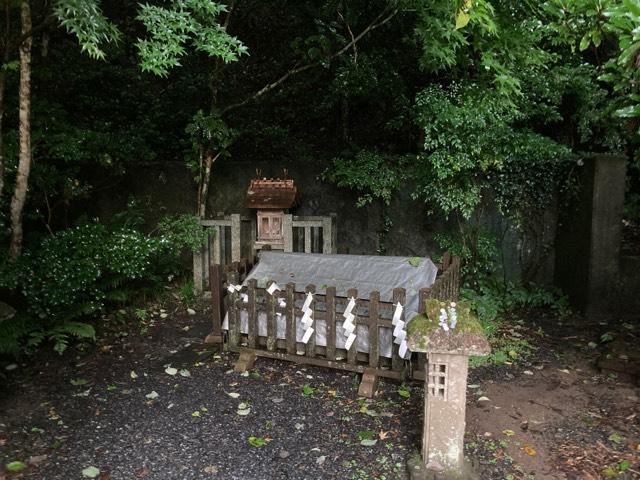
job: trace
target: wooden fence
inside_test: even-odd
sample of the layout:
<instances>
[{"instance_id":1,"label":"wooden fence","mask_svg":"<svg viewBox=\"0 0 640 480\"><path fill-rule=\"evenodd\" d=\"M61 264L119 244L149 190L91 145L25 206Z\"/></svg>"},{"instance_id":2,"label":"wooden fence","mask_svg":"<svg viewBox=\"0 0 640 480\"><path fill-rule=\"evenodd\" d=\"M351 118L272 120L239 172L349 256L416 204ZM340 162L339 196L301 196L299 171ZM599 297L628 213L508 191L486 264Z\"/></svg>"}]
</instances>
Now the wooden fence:
<instances>
[{"instance_id":1,"label":"wooden fence","mask_svg":"<svg viewBox=\"0 0 640 480\"><path fill-rule=\"evenodd\" d=\"M256 280L251 278L241 290L228 293L226 289L227 285L239 285L244 279L248 270L248 262L238 262L223 269L218 265L211 268L213 308L213 339L223 339L221 326L225 310L228 314L228 328L227 345L229 350L237 352L250 352L258 356L273 358L307 364L363 373L367 370L374 370L376 375L390 378L401 379L407 376L418 379L424 379L424 355L412 354L408 361L399 356L399 345L393 342L391 358L381 355L379 341L381 329L393 329L392 319L396 303L405 304L406 292L402 287L394 288L392 302L382 302L378 291L369 292L367 299L358 298L358 290L349 289L346 296L337 296L335 287L328 286L323 294L316 293L316 285L306 285L303 292L299 292L294 283L288 283L283 290L270 295L265 288L258 288ZM420 312L424 311L425 299L458 300L460 260L446 253L438 268L438 275L433 285L419 290ZM343 320L342 314L351 297L356 299L356 306L353 310L355 327L364 326L368 329L368 352L358 352L355 343L348 351L336 347L336 336L337 324ZM296 341L296 318L304 316L301 307L306 297L306 291L314 294L310 307L313 311L314 327L319 319L325 322L326 346L316 345L317 327L306 344ZM277 320L279 316L285 319L285 339L277 338ZM259 313L266 315L266 336L259 335ZM244 311L248 319L247 333L241 333L241 319ZM279 305L278 298L284 298L284 306Z\"/></svg>"},{"instance_id":2,"label":"wooden fence","mask_svg":"<svg viewBox=\"0 0 640 480\"><path fill-rule=\"evenodd\" d=\"M194 252L193 257L194 287L197 293L202 293L210 287L209 278L209 270L212 265L229 265L240 262L242 258L253 258L255 254L256 228L256 218L242 216L238 214L232 214L214 219L200 220L201 227L209 229L208 240L201 250ZM336 253L337 232L336 213L328 216L297 216L286 214L283 219L284 242L281 248L286 252L323 253L327 254Z\"/></svg>"}]
</instances>

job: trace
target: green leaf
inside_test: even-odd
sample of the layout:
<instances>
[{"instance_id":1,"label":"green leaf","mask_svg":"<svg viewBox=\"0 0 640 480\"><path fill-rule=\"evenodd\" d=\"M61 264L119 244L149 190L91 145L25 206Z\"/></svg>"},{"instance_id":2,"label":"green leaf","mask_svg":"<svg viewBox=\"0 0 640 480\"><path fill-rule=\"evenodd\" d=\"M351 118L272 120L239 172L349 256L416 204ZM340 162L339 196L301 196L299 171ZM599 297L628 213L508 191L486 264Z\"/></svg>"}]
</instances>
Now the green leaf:
<instances>
[{"instance_id":1,"label":"green leaf","mask_svg":"<svg viewBox=\"0 0 640 480\"><path fill-rule=\"evenodd\" d=\"M264 438L260 437L250 436L248 439L248 444L252 446L258 448L265 446L267 442Z\"/></svg>"},{"instance_id":2,"label":"green leaf","mask_svg":"<svg viewBox=\"0 0 640 480\"><path fill-rule=\"evenodd\" d=\"M315 389L308 384L306 384L303 386L302 393L304 396L310 396L314 394L315 390Z\"/></svg>"},{"instance_id":3,"label":"green leaf","mask_svg":"<svg viewBox=\"0 0 640 480\"><path fill-rule=\"evenodd\" d=\"M590 43L590 32L587 32L582 38L579 45L579 49L582 51L586 50L589 47Z\"/></svg>"},{"instance_id":4,"label":"green leaf","mask_svg":"<svg viewBox=\"0 0 640 480\"><path fill-rule=\"evenodd\" d=\"M85 385L89 383L88 380L80 378L78 379L71 379L70 382L73 386L81 386Z\"/></svg>"},{"instance_id":5,"label":"green leaf","mask_svg":"<svg viewBox=\"0 0 640 480\"><path fill-rule=\"evenodd\" d=\"M410 392L408 388L406 386L402 385L403 386L398 387L397 392L401 397L405 398L409 398L410 396Z\"/></svg>"},{"instance_id":6,"label":"green leaf","mask_svg":"<svg viewBox=\"0 0 640 480\"><path fill-rule=\"evenodd\" d=\"M421 257L413 257L409 259L408 262L412 267L419 267L421 264L423 260Z\"/></svg>"},{"instance_id":7,"label":"green leaf","mask_svg":"<svg viewBox=\"0 0 640 480\"><path fill-rule=\"evenodd\" d=\"M616 444L620 444L623 443L624 439L622 436L617 433L612 433L608 438L610 441Z\"/></svg>"},{"instance_id":8,"label":"green leaf","mask_svg":"<svg viewBox=\"0 0 640 480\"><path fill-rule=\"evenodd\" d=\"M88 478L96 478L100 474L100 470L94 466L90 466L82 470L82 475Z\"/></svg>"},{"instance_id":9,"label":"green leaf","mask_svg":"<svg viewBox=\"0 0 640 480\"><path fill-rule=\"evenodd\" d=\"M25 469L27 466L26 464L20 461L14 461L7 464L6 465L6 469L11 472L19 472Z\"/></svg>"},{"instance_id":10,"label":"green leaf","mask_svg":"<svg viewBox=\"0 0 640 480\"><path fill-rule=\"evenodd\" d=\"M469 22L471 17L468 13L463 10L460 10L457 15L456 17L456 21L455 28L457 30L464 28Z\"/></svg>"},{"instance_id":11,"label":"green leaf","mask_svg":"<svg viewBox=\"0 0 640 480\"><path fill-rule=\"evenodd\" d=\"M363 431L361 431L357 432L357 436L360 441L367 440L371 440L375 438L375 433L371 431L367 430Z\"/></svg>"}]
</instances>

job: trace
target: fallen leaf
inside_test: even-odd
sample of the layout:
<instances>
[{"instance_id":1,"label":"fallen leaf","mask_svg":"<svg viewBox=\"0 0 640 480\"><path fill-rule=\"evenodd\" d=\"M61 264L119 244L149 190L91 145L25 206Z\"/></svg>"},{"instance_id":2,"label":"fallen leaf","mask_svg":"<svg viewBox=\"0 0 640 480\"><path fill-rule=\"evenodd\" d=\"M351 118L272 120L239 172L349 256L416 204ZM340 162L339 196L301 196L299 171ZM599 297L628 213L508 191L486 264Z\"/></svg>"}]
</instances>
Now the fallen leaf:
<instances>
[{"instance_id":1,"label":"fallen leaf","mask_svg":"<svg viewBox=\"0 0 640 480\"><path fill-rule=\"evenodd\" d=\"M235 392L228 392L227 395L234 399L239 398L240 394Z\"/></svg>"},{"instance_id":2,"label":"fallen leaf","mask_svg":"<svg viewBox=\"0 0 640 480\"><path fill-rule=\"evenodd\" d=\"M191 377L191 375L189 371L185 369L181 369L179 372L180 376L185 377Z\"/></svg>"},{"instance_id":3,"label":"fallen leaf","mask_svg":"<svg viewBox=\"0 0 640 480\"><path fill-rule=\"evenodd\" d=\"M178 372L179 371L175 368L171 367L167 367L165 370L165 373L169 374L167 375L175 376Z\"/></svg>"},{"instance_id":4,"label":"fallen leaf","mask_svg":"<svg viewBox=\"0 0 640 480\"><path fill-rule=\"evenodd\" d=\"M384 440L388 437L390 432L389 431L385 431L381 430L380 431L378 435L380 440Z\"/></svg>"},{"instance_id":5,"label":"fallen leaf","mask_svg":"<svg viewBox=\"0 0 640 480\"><path fill-rule=\"evenodd\" d=\"M137 379L138 377L137 373L133 370L130 373L130 378L133 379Z\"/></svg>"},{"instance_id":6,"label":"fallen leaf","mask_svg":"<svg viewBox=\"0 0 640 480\"><path fill-rule=\"evenodd\" d=\"M214 475L218 473L218 468L214 466L210 465L204 468L204 472L211 475Z\"/></svg>"},{"instance_id":7,"label":"fallen leaf","mask_svg":"<svg viewBox=\"0 0 640 480\"><path fill-rule=\"evenodd\" d=\"M530 456L534 456L537 454L536 450L532 447L528 445L526 445L522 448L525 453Z\"/></svg>"},{"instance_id":8,"label":"fallen leaf","mask_svg":"<svg viewBox=\"0 0 640 480\"><path fill-rule=\"evenodd\" d=\"M193 412L192 412L191 416L194 417L200 417L201 415L200 411L195 411Z\"/></svg>"},{"instance_id":9,"label":"fallen leaf","mask_svg":"<svg viewBox=\"0 0 640 480\"><path fill-rule=\"evenodd\" d=\"M360 444L363 446L374 446L377 442L377 440L375 439L364 439L360 441Z\"/></svg>"},{"instance_id":10,"label":"fallen leaf","mask_svg":"<svg viewBox=\"0 0 640 480\"><path fill-rule=\"evenodd\" d=\"M26 464L20 461L12 461L6 465L6 469L10 472L19 472L25 469L27 466Z\"/></svg>"},{"instance_id":11,"label":"fallen leaf","mask_svg":"<svg viewBox=\"0 0 640 480\"><path fill-rule=\"evenodd\" d=\"M153 400L158 398L159 396L159 394L157 392L153 391L146 395L147 400L148 399Z\"/></svg>"},{"instance_id":12,"label":"fallen leaf","mask_svg":"<svg viewBox=\"0 0 640 480\"><path fill-rule=\"evenodd\" d=\"M478 398L479 403L480 402L485 401L490 401L490 399L489 398L485 396L482 396Z\"/></svg>"},{"instance_id":13,"label":"fallen leaf","mask_svg":"<svg viewBox=\"0 0 640 480\"><path fill-rule=\"evenodd\" d=\"M135 474L136 478L144 478L148 476L151 472L148 468L144 467L135 471Z\"/></svg>"},{"instance_id":14,"label":"fallen leaf","mask_svg":"<svg viewBox=\"0 0 640 480\"><path fill-rule=\"evenodd\" d=\"M619 444L623 443L624 439L622 436L617 433L613 433L607 438L614 443Z\"/></svg>"},{"instance_id":15,"label":"fallen leaf","mask_svg":"<svg viewBox=\"0 0 640 480\"><path fill-rule=\"evenodd\" d=\"M82 470L82 475L88 478L96 478L100 474L100 470L94 466L90 466Z\"/></svg>"}]
</instances>

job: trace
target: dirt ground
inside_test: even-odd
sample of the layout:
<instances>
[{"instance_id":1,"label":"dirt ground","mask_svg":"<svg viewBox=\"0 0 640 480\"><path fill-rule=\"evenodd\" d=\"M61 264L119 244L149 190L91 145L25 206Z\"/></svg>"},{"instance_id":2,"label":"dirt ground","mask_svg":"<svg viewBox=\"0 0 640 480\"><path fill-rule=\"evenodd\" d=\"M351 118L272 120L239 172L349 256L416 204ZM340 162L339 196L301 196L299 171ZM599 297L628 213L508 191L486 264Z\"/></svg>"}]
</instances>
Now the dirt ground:
<instances>
[{"instance_id":1,"label":"dirt ground","mask_svg":"<svg viewBox=\"0 0 640 480\"><path fill-rule=\"evenodd\" d=\"M1 364L5 378L0 396L0 479L80 480L91 474L102 480L139 479L405 479L405 459L419 450L422 419L423 386L414 383L405 391L395 382L383 382L372 402L357 398L358 375L260 359L247 377L231 371L236 355L217 352L200 342L208 330L206 308L196 308L197 315L187 315L181 307L166 307L166 311L150 308L150 320L141 325L137 320L112 325L97 344L58 355ZM605 323L575 318L561 325L545 315L530 314L524 325L510 327L504 334L526 338L536 348L528 359L508 365L478 367L471 372L468 394L466 453L479 479L539 479L640 478L640 424L638 416L640 391L632 372L635 353L611 351L610 337L626 340L640 350L638 326L627 323ZM630 375L599 371L595 363L606 356L628 362ZM7 463L21 460L27 467L16 474L6 470Z\"/></svg>"}]
</instances>

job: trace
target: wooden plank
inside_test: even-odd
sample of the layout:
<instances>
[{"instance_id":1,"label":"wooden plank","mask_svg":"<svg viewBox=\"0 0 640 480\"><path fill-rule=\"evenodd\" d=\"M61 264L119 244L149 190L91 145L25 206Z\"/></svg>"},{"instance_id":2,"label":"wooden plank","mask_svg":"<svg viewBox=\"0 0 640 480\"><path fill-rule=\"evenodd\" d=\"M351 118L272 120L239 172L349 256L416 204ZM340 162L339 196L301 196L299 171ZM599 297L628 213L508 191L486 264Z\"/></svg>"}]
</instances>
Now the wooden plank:
<instances>
[{"instance_id":1,"label":"wooden plank","mask_svg":"<svg viewBox=\"0 0 640 480\"><path fill-rule=\"evenodd\" d=\"M194 290L196 294L201 295L204 289L204 268L203 253L204 247L201 248L193 252L193 276Z\"/></svg>"},{"instance_id":2,"label":"wooden plank","mask_svg":"<svg viewBox=\"0 0 640 480\"><path fill-rule=\"evenodd\" d=\"M220 248L220 263L224 265L230 263L227 261L226 240L226 230L227 230L225 226L221 226L219 230Z\"/></svg>"},{"instance_id":3,"label":"wooden plank","mask_svg":"<svg viewBox=\"0 0 640 480\"><path fill-rule=\"evenodd\" d=\"M331 213L330 216L332 221L331 222L331 245L332 245L330 254L331 253L338 253L337 248L337 214L335 213Z\"/></svg>"},{"instance_id":4,"label":"wooden plank","mask_svg":"<svg viewBox=\"0 0 640 480\"><path fill-rule=\"evenodd\" d=\"M356 330L353 331L357 334L357 328L358 312L359 306L358 293L357 289L349 289L347 293L348 299L352 298L356 298L356 305L352 312L356 317L354 321L356 325ZM357 358L357 336L351 347L347 352L347 362L350 364L356 364Z\"/></svg>"},{"instance_id":5,"label":"wooden plank","mask_svg":"<svg viewBox=\"0 0 640 480\"><path fill-rule=\"evenodd\" d=\"M241 257L241 223L240 214L231 214L231 249L232 261L235 262L240 261Z\"/></svg>"},{"instance_id":6,"label":"wooden plank","mask_svg":"<svg viewBox=\"0 0 640 480\"><path fill-rule=\"evenodd\" d=\"M324 254L329 254L333 253L332 250L332 221L331 217L324 217L322 223L322 235L323 239L322 252Z\"/></svg>"},{"instance_id":7,"label":"wooden plank","mask_svg":"<svg viewBox=\"0 0 640 480\"><path fill-rule=\"evenodd\" d=\"M253 351L249 350L242 350L240 354L238 361L234 364L234 372L239 373L243 373L248 371L252 369L254 365L256 359L256 355Z\"/></svg>"},{"instance_id":8,"label":"wooden plank","mask_svg":"<svg viewBox=\"0 0 640 480\"><path fill-rule=\"evenodd\" d=\"M428 298L430 298L431 292L429 288L423 288L419 290L419 298L418 313L421 313L419 314L425 313L426 309L426 305L425 303Z\"/></svg>"},{"instance_id":9,"label":"wooden plank","mask_svg":"<svg viewBox=\"0 0 640 480\"><path fill-rule=\"evenodd\" d=\"M222 269L220 265L211 265L209 269L210 288L211 292L212 306L212 330L205 340L205 343L222 344L222 313L223 309L222 300Z\"/></svg>"},{"instance_id":10,"label":"wooden plank","mask_svg":"<svg viewBox=\"0 0 640 480\"><path fill-rule=\"evenodd\" d=\"M336 344L336 299L335 301L336 293L336 289L334 286L326 287L326 300L325 298L326 308L325 320L326 326L326 358L331 361L335 360Z\"/></svg>"},{"instance_id":11,"label":"wooden plank","mask_svg":"<svg viewBox=\"0 0 640 480\"><path fill-rule=\"evenodd\" d=\"M212 260L213 264L222 264L221 257L221 237L220 232L221 228L217 226L213 228L212 237L213 235L212 244Z\"/></svg>"},{"instance_id":12,"label":"wooden plank","mask_svg":"<svg viewBox=\"0 0 640 480\"><path fill-rule=\"evenodd\" d=\"M311 326L314 330L306 345L306 355L309 357L316 357L316 344L317 324L315 320ZM305 293L310 293L314 294L316 290L316 286L312 284L305 286ZM316 319L315 312L316 301L314 297L314 299L311 303L310 307L314 312L312 318Z\"/></svg>"},{"instance_id":13,"label":"wooden plank","mask_svg":"<svg viewBox=\"0 0 640 480\"><path fill-rule=\"evenodd\" d=\"M358 396L369 398L373 398L377 387L378 379L378 370L374 368L367 368L363 373L361 382L358 391Z\"/></svg>"},{"instance_id":14,"label":"wooden plank","mask_svg":"<svg viewBox=\"0 0 640 480\"><path fill-rule=\"evenodd\" d=\"M442 261L442 268L443 270L447 270L449 268L451 261L451 255L449 251L447 251L443 254Z\"/></svg>"},{"instance_id":15,"label":"wooden plank","mask_svg":"<svg viewBox=\"0 0 640 480\"><path fill-rule=\"evenodd\" d=\"M304 252L307 253L312 253L311 246L311 228L312 227L308 226L304 228Z\"/></svg>"},{"instance_id":16,"label":"wooden plank","mask_svg":"<svg viewBox=\"0 0 640 480\"><path fill-rule=\"evenodd\" d=\"M399 346L394 341L392 349L392 370L397 371L404 371L404 361L399 355ZM399 301L401 305L405 306L406 300L406 294L405 289L401 288L395 288L393 291L393 303L396 305ZM403 310L401 318L404 322L405 319L405 311Z\"/></svg>"},{"instance_id":17,"label":"wooden plank","mask_svg":"<svg viewBox=\"0 0 640 480\"><path fill-rule=\"evenodd\" d=\"M291 214L285 214L283 220L284 249L284 252L293 252L293 222Z\"/></svg>"},{"instance_id":18,"label":"wooden plank","mask_svg":"<svg viewBox=\"0 0 640 480\"><path fill-rule=\"evenodd\" d=\"M200 225L201 225L205 227L226 227L224 226L230 227L231 225L231 220L213 219L209 219L207 220L200 220Z\"/></svg>"},{"instance_id":19,"label":"wooden plank","mask_svg":"<svg viewBox=\"0 0 640 480\"><path fill-rule=\"evenodd\" d=\"M379 306L380 294L377 290L370 293L369 302L369 317L368 321L369 325L368 337L369 345L369 367L374 368L378 367L379 355L379 329L378 325L379 315Z\"/></svg>"},{"instance_id":20,"label":"wooden plank","mask_svg":"<svg viewBox=\"0 0 640 480\"><path fill-rule=\"evenodd\" d=\"M275 308L277 300L277 294L280 292L276 290L272 296L267 293L266 298L267 331L267 349L270 351L274 351L276 346L276 321ZM267 287L274 283L273 281L269 281Z\"/></svg>"},{"instance_id":21,"label":"wooden plank","mask_svg":"<svg viewBox=\"0 0 640 480\"><path fill-rule=\"evenodd\" d=\"M229 343L231 348L239 346L240 336L240 317L237 303L238 293L234 291L228 295L228 300L229 336ZM237 282L237 273L232 271L229 275L229 283L235 285Z\"/></svg>"},{"instance_id":22,"label":"wooden plank","mask_svg":"<svg viewBox=\"0 0 640 480\"><path fill-rule=\"evenodd\" d=\"M321 252L320 247L320 233L321 227L312 227L311 231L312 243L312 247L311 252L316 253Z\"/></svg>"},{"instance_id":23,"label":"wooden plank","mask_svg":"<svg viewBox=\"0 0 640 480\"><path fill-rule=\"evenodd\" d=\"M336 361L331 361L327 359L318 357L312 357L292 355L282 352L274 352L256 349L250 351L259 357L269 358L309 365L347 371L359 373L363 373L368 367L365 365L352 364ZM381 377L399 380L404 379L404 372L399 372L388 369L376 369L376 374ZM232 351L240 352L248 350L244 348L236 348Z\"/></svg>"},{"instance_id":24,"label":"wooden plank","mask_svg":"<svg viewBox=\"0 0 640 480\"><path fill-rule=\"evenodd\" d=\"M290 282L286 286L286 305L285 309L286 313L286 332L285 336L287 353L293 355L296 353L296 334L295 301L295 284Z\"/></svg>"},{"instance_id":25,"label":"wooden plank","mask_svg":"<svg viewBox=\"0 0 640 480\"><path fill-rule=\"evenodd\" d=\"M248 290L247 288L248 302L247 306L248 320L248 347L252 349L256 347L256 341L258 330L257 299L256 297L257 279L251 279L247 281Z\"/></svg>"}]
</instances>

